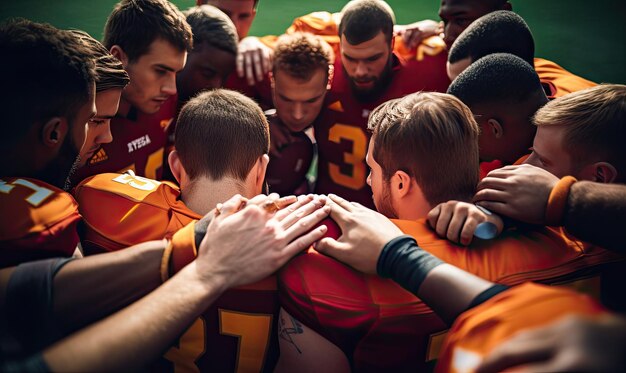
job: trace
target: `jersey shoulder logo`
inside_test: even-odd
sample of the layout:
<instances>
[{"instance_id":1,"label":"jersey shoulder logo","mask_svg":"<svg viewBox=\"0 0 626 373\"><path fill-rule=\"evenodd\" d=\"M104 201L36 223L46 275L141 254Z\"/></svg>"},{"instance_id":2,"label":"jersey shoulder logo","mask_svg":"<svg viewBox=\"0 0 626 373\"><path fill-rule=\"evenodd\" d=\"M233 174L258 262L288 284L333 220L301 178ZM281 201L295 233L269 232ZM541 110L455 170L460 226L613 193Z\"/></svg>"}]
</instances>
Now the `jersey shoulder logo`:
<instances>
[{"instance_id":1,"label":"jersey shoulder logo","mask_svg":"<svg viewBox=\"0 0 626 373\"><path fill-rule=\"evenodd\" d=\"M92 165L103 162L107 160L108 160L108 156L105 151L104 148L100 148L97 153L93 155L89 161L89 165Z\"/></svg>"}]
</instances>

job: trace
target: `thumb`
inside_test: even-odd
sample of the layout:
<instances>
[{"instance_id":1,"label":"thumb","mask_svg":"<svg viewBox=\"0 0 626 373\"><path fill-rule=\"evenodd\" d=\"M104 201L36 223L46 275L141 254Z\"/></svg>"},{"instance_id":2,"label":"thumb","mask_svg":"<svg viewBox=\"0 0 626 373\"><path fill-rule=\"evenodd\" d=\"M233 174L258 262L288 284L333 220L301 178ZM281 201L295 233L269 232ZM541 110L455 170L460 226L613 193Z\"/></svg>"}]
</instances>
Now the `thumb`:
<instances>
[{"instance_id":1,"label":"thumb","mask_svg":"<svg viewBox=\"0 0 626 373\"><path fill-rule=\"evenodd\" d=\"M336 240L329 237L325 237L314 244L313 246L315 250L326 255L339 259L342 255L342 244Z\"/></svg>"}]
</instances>

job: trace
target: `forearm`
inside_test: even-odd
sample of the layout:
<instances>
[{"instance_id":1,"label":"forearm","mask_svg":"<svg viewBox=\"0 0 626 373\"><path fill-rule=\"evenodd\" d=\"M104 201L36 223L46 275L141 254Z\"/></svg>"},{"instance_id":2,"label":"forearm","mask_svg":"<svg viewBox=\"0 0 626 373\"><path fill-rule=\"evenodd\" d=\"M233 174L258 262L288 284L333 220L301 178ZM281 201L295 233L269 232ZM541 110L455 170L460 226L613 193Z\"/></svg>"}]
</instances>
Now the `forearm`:
<instances>
[{"instance_id":1,"label":"forearm","mask_svg":"<svg viewBox=\"0 0 626 373\"><path fill-rule=\"evenodd\" d=\"M144 243L116 252L92 256L69 263L58 272L54 280L54 291L53 295L54 303L54 317L66 332L72 332L124 307L158 287L161 283L160 274L161 257L166 244L165 241L152 241Z\"/></svg>"},{"instance_id":2,"label":"forearm","mask_svg":"<svg viewBox=\"0 0 626 373\"><path fill-rule=\"evenodd\" d=\"M571 234L582 240L590 242L609 249L624 252L625 248L623 244L626 240L626 231L624 227L624 217L626 217L626 186L614 184L604 184L600 185L591 182L582 181L574 183L571 187L566 208L563 217L563 225Z\"/></svg>"},{"instance_id":3,"label":"forearm","mask_svg":"<svg viewBox=\"0 0 626 373\"><path fill-rule=\"evenodd\" d=\"M122 371L136 370L157 356L205 309L226 289L226 280L216 277L208 281L202 281L194 261L156 290L130 306L48 348L44 353L44 358L52 371L85 371L89 370L112 371Z\"/></svg>"},{"instance_id":4,"label":"forearm","mask_svg":"<svg viewBox=\"0 0 626 373\"><path fill-rule=\"evenodd\" d=\"M442 262L434 256L420 248L415 240L404 238L400 240L393 240L385 246L378 262L378 274L384 277L389 277L417 296L430 307L446 322L452 323L458 315L468 309L476 297L495 284L480 278L453 266Z\"/></svg>"}]
</instances>

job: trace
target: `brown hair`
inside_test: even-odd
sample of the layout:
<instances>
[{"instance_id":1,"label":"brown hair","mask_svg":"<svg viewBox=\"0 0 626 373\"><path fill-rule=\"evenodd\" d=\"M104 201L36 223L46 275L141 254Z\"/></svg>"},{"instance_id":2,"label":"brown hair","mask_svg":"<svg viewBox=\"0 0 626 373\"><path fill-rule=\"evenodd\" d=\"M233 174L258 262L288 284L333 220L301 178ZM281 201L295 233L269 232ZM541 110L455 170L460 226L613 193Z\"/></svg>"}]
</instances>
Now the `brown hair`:
<instances>
[{"instance_id":1,"label":"brown hair","mask_svg":"<svg viewBox=\"0 0 626 373\"><path fill-rule=\"evenodd\" d=\"M84 43L86 47L90 49L93 54L96 64L96 92L99 92L115 88L123 88L131 81L121 62L116 58L98 41L85 32L80 30L71 30L69 31Z\"/></svg>"},{"instance_id":2,"label":"brown hair","mask_svg":"<svg viewBox=\"0 0 626 373\"><path fill-rule=\"evenodd\" d=\"M215 180L228 176L234 177L240 180L244 180L259 157L269 152L269 125L263 112L253 100L237 92L224 89L216 89L201 93L183 106L178 118L175 133L175 144L181 163L188 175L192 178L203 175Z\"/></svg>"},{"instance_id":3,"label":"brown hair","mask_svg":"<svg viewBox=\"0 0 626 373\"><path fill-rule=\"evenodd\" d=\"M433 205L453 199L470 200L474 194L478 179L478 167L479 161L478 144L479 128L469 108L452 95L432 92L419 92L402 98L389 101L379 106L371 113L367 126L373 133L373 156L380 165L386 181L398 170L402 170L416 180L428 202Z\"/></svg>"},{"instance_id":4,"label":"brown hair","mask_svg":"<svg viewBox=\"0 0 626 373\"><path fill-rule=\"evenodd\" d=\"M81 107L89 100L96 75L93 55L90 50L72 34L65 30L60 30L48 24L37 23L24 19L11 19L0 24L0 49L5 57L0 60L0 66L5 73L0 77L0 85L7 91L0 103L3 118L0 129L3 134L0 138L0 146L5 147L12 146L26 135L35 123L44 123L54 116L66 116L73 124L76 115Z\"/></svg>"},{"instance_id":5,"label":"brown hair","mask_svg":"<svg viewBox=\"0 0 626 373\"><path fill-rule=\"evenodd\" d=\"M296 32L292 34L285 34L279 37L274 48L273 67L273 72L275 75L278 70L282 71L295 78L306 81L310 80L317 68L322 69L328 73L334 61L334 53L331 47L324 40L319 37L309 33Z\"/></svg>"},{"instance_id":6,"label":"brown hair","mask_svg":"<svg viewBox=\"0 0 626 373\"><path fill-rule=\"evenodd\" d=\"M395 16L392 9L385 1L379 0L352 0L342 10L342 16L338 31L339 38L343 35L350 44L355 45L363 43L372 39L381 32L385 35L386 42L391 43L393 36L393 28L395 21Z\"/></svg>"},{"instance_id":7,"label":"brown hair","mask_svg":"<svg viewBox=\"0 0 626 373\"><path fill-rule=\"evenodd\" d=\"M626 85L614 84L602 84L597 86L565 95L550 102L536 112L533 121L536 126L565 126L565 134L563 140L563 147L570 155L575 163L581 164L594 159L611 163L618 171L617 180L622 181L626 180L626 147L623 142L626 137Z\"/></svg>"},{"instance_id":8,"label":"brown hair","mask_svg":"<svg viewBox=\"0 0 626 373\"><path fill-rule=\"evenodd\" d=\"M167 41L180 51L191 51L193 46L192 32L184 16L175 5L166 0L122 0L117 4L107 20L104 31L104 45L109 49L114 45L119 45L127 55L131 63L146 53L153 41L159 38Z\"/></svg>"}]
</instances>

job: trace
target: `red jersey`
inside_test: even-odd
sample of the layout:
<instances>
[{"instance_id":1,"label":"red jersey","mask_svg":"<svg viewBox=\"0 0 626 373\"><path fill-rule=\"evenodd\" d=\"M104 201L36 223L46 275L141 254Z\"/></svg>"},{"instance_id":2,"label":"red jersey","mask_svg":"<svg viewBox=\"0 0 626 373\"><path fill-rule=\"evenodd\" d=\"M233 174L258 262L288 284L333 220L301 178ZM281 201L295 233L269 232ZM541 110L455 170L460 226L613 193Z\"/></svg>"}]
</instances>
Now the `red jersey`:
<instances>
[{"instance_id":1,"label":"red jersey","mask_svg":"<svg viewBox=\"0 0 626 373\"><path fill-rule=\"evenodd\" d=\"M480 305L467 311L458 317L449 332L436 367L436 372L473 372L488 353L518 332L548 325L567 315L578 315L592 317L599 317L608 313L601 305L589 297L566 289L527 283L513 288L497 295Z\"/></svg>"},{"instance_id":2,"label":"red jersey","mask_svg":"<svg viewBox=\"0 0 626 373\"><path fill-rule=\"evenodd\" d=\"M270 126L277 126L284 127L277 131L289 133L290 138L288 143L277 148L280 155L276 156L270 153L270 160L266 172L266 180L271 193L275 192L282 196L293 194L304 194L309 193L307 175L314 157L315 150L314 145L311 140L305 132L290 132L283 124L276 114L267 116Z\"/></svg>"},{"instance_id":3,"label":"red jersey","mask_svg":"<svg viewBox=\"0 0 626 373\"><path fill-rule=\"evenodd\" d=\"M551 61L540 58L535 58L534 60L535 70L537 73L549 99L553 99L577 91L596 86L597 84L581 77L573 74L562 67Z\"/></svg>"},{"instance_id":4,"label":"red jersey","mask_svg":"<svg viewBox=\"0 0 626 373\"><path fill-rule=\"evenodd\" d=\"M111 121L111 132L114 140L110 143L102 145L101 149L88 160L86 165L76 172L75 180L78 182L91 175L109 172L123 172L130 169L134 171L136 175L160 180L162 176L162 170L165 154L165 148L167 141L167 129L176 115L177 103L177 97L174 95L169 98L156 114L144 114L132 107L126 117L114 117Z\"/></svg>"},{"instance_id":5,"label":"red jersey","mask_svg":"<svg viewBox=\"0 0 626 373\"><path fill-rule=\"evenodd\" d=\"M255 284L228 290L190 326L156 364L153 369L169 371L182 369L191 370L227 372L242 371L272 371L278 358L277 320L279 308L275 277L271 276ZM169 237L189 223L201 216L187 208L180 199L180 190L175 185L126 174L100 174L85 180L78 186L75 193L85 220L84 241L102 251L112 251L141 242Z\"/></svg>"},{"instance_id":6,"label":"red jersey","mask_svg":"<svg viewBox=\"0 0 626 373\"><path fill-rule=\"evenodd\" d=\"M401 97L420 90L445 92L449 83L445 70L445 52L434 56L424 55L422 61L414 60L408 62L393 55L394 63L390 82L382 95L370 102L359 102L353 95L348 78L338 57L335 63L335 75L331 90L327 93L325 106L314 124L315 136L318 147L319 157L316 193L323 194L333 193L372 208L373 204L371 189L366 183L367 167L365 160L370 134L367 130L367 122L370 112L385 101ZM437 68L440 73L434 73ZM423 78L429 76L428 80Z\"/></svg>"},{"instance_id":7,"label":"red jersey","mask_svg":"<svg viewBox=\"0 0 626 373\"><path fill-rule=\"evenodd\" d=\"M391 280L361 273L324 255L311 251L296 258L280 272L279 285L281 305L290 314L342 349L355 371L424 371L428 367L427 363L437 358L439 349L445 337L446 325L419 299ZM497 240L477 241L468 249L437 237L424 221L406 221L396 220L396 224L406 233L414 236L421 247L444 261L488 280L512 286L527 281L540 281L550 283L570 282L598 273L602 264L620 260L619 256L599 248L587 246L580 242L570 240L559 231L546 228L533 231L507 231Z\"/></svg>"},{"instance_id":8,"label":"red jersey","mask_svg":"<svg viewBox=\"0 0 626 373\"><path fill-rule=\"evenodd\" d=\"M79 241L76 227L80 219L77 202L69 194L53 186L38 180L26 178L4 177L0 179L0 213L2 217L0 224L0 268L14 266L24 262L55 257L69 257L73 255Z\"/></svg>"}]
</instances>

